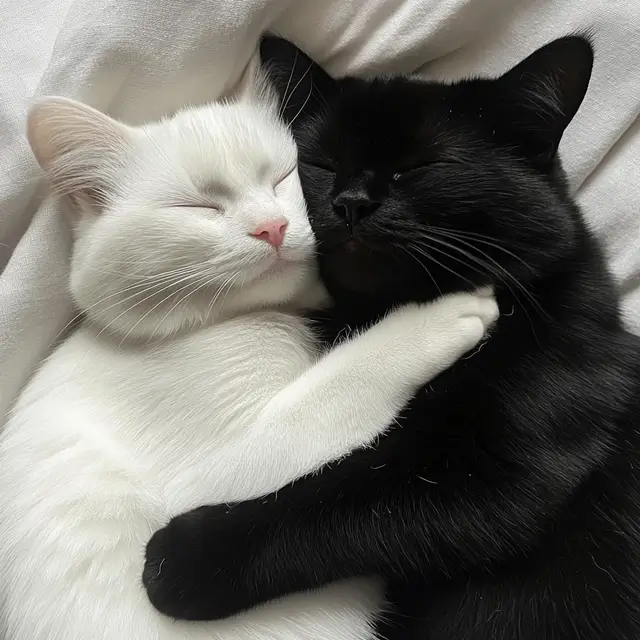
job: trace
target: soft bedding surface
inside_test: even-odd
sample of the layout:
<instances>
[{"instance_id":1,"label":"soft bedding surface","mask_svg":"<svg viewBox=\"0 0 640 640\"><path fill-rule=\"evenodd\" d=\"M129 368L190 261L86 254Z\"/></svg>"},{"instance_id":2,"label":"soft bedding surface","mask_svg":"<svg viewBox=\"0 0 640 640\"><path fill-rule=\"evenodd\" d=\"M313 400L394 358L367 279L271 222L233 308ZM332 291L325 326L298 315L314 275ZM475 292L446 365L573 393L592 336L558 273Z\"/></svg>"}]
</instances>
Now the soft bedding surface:
<instances>
[{"instance_id":1,"label":"soft bedding surface","mask_svg":"<svg viewBox=\"0 0 640 640\"><path fill-rule=\"evenodd\" d=\"M0 14L0 372L0 422L23 384L47 352L52 341L73 315L66 289L69 234L56 204L49 199L24 137L25 115L31 98L47 93L75 97L130 123L157 118L187 104L201 103L217 98L234 84L253 52L261 31L267 28L295 41L335 74L416 71L439 78L454 78L482 72L498 74L550 39L585 29L593 34L597 55L592 83L585 102L564 138L562 152L572 185L591 225L605 242L612 268L624 292L624 313L630 329L640 331L640 0L379 0L73 0L4 0Z\"/></svg>"}]
</instances>

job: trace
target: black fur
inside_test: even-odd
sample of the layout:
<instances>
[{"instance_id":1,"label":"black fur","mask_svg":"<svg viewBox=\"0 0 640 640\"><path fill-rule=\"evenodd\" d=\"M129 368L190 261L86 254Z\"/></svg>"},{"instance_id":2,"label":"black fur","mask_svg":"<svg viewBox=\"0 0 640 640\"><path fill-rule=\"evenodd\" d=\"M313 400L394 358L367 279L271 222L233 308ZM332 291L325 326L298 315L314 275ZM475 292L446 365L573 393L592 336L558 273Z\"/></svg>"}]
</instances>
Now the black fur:
<instances>
[{"instance_id":1,"label":"black fur","mask_svg":"<svg viewBox=\"0 0 640 640\"><path fill-rule=\"evenodd\" d=\"M318 243L323 276L336 302L335 315L325 323L328 340L346 325L367 324L393 304L486 284L495 285L502 315L491 338L478 352L454 366L414 399L399 422L374 448L358 451L314 476L303 478L268 497L231 506L204 507L175 519L149 542L144 580L153 603L167 614L188 618L219 618L283 594L358 575L384 575L397 613L379 627L386 638L409 640L637 640L640 636L640 497L639 486L640 345L620 327L616 294L599 248L568 194L556 152L564 130L580 106L591 75L592 48L584 38L570 37L550 43L497 80L477 79L448 86L405 78L333 80L288 42L266 38L261 49L283 98L300 150L300 173Z\"/></svg>"}]
</instances>

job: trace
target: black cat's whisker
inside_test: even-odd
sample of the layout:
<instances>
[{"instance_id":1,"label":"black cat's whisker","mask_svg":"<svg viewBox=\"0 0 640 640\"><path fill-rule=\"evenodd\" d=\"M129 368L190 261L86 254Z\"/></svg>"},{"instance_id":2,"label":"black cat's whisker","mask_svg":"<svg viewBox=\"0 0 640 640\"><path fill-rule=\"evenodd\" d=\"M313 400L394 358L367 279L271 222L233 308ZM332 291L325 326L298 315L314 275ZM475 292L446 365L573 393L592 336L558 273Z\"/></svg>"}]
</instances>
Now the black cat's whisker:
<instances>
[{"instance_id":1,"label":"black cat's whisker","mask_svg":"<svg viewBox=\"0 0 640 640\"><path fill-rule=\"evenodd\" d=\"M325 107L329 107L329 103L326 98L325 96L320 89L320 87L316 85L315 87L317 95L321 98L323 103Z\"/></svg>"},{"instance_id":2,"label":"black cat's whisker","mask_svg":"<svg viewBox=\"0 0 640 640\"><path fill-rule=\"evenodd\" d=\"M493 267L487 262L478 256L473 255L464 249L451 243L436 237L430 234L429 239L435 242L458 252L490 272L495 276L501 279L506 276L512 282L525 294L532 304L541 314L546 315L533 296L524 285L503 266L480 249L469 243L459 238L454 238L450 235L446 237L450 240L454 240L479 253L492 263Z\"/></svg>"},{"instance_id":3,"label":"black cat's whisker","mask_svg":"<svg viewBox=\"0 0 640 640\"><path fill-rule=\"evenodd\" d=\"M429 244L423 241L419 246L429 251L434 251L451 260L453 260L467 268L481 275L485 273L483 270L470 264L459 257L452 255L441 248ZM422 253L429 259L433 260L433 255ZM485 269L495 276L495 273L485 267ZM465 280L475 286L476 284L467 279Z\"/></svg>"},{"instance_id":4,"label":"black cat's whisker","mask_svg":"<svg viewBox=\"0 0 640 640\"><path fill-rule=\"evenodd\" d=\"M472 270L476 273L483 274L484 272L479 268L471 265L459 257L451 255L446 251L423 242L421 246L425 249L439 253L447 258L455 261ZM490 265L484 265L483 263L484 269L496 277L500 276L493 271ZM520 300L508 283L504 283L516 300ZM427 258L433 260L433 256L428 255Z\"/></svg>"},{"instance_id":5,"label":"black cat's whisker","mask_svg":"<svg viewBox=\"0 0 640 640\"><path fill-rule=\"evenodd\" d=\"M503 283L511 293L515 300L519 302L522 309L530 325L535 340L539 343L538 337L535 330L535 326L526 308L526 306L506 280L502 280ZM477 263L484 267L487 271L495 277L502 279L500 273L496 273L492 266L485 263L481 260L470 255L465 251L446 242L440 241L444 245L459 251L465 255L472 258ZM445 251L433 246L429 246L425 244L424 246L460 263L464 265L478 273L482 273L481 270L466 263L461 259L451 255ZM525 294L532 295L516 280L515 282ZM429 239L438 242L435 238L429 236ZM545 312L541 309L536 309L542 314Z\"/></svg>"},{"instance_id":6,"label":"black cat's whisker","mask_svg":"<svg viewBox=\"0 0 640 640\"><path fill-rule=\"evenodd\" d=\"M482 234L474 233L475 232L445 230L440 228L431 228L431 232L459 242L463 244L470 249L476 251L488 259L494 264L518 286L527 297L534 308L544 317L548 319L548 315L540 305L535 297L515 276L485 252L470 242L465 241L461 236L466 236L476 242L490 246L507 254L517 260L526 267L534 274L537 274L534 268L516 254L501 246L499 242ZM512 288L508 287L512 294L517 298Z\"/></svg>"},{"instance_id":7,"label":"black cat's whisker","mask_svg":"<svg viewBox=\"0 0 640 640\"><path fill-rule=\"evenodd\" d=\"M417 262L420 266L427 274L431 280L441 296L444 294L433 276L428 269L426 265L406 247L397 243L391 243L395 246L405 251L411 258Z\"/></svg>"},{"instance_id":8,"label":"black cat's whisker","mask_svg":"<svg viewBox=\"0 0 640 640\"><path fill-rule=\"evenodd\" d=\"M502 265L486 253L471 243L465 241L460 238L455 238L452 234L444 235L447 239L459 242L468 248L477 252L492 263L499 271L491 270L497 277L506 276L519 288L539 314L545 319L549 319L548 315L540 305L533 294L508 270ZM487 269L489 269L489 265L480 258L459 247L440 239L430 236L430 239L445 245L463 254L468 258Z\"/></svg>"},{"instance_id":9,"label":"black cat's whisker","mask_svg":"<svg viewBox=\"0 0 640 640\"><path fill-rule=\"evenodd\" d=\"M421 250L419 246L411 244L410 248L419 253L429 260L433 262L453 275L468 283L473 286L475 286L473 282L459 273L438 261L437 259ZM442 251L439 252L445 254L448 258L448 254ZM432 249L432 247L426 246L427 249Z\"/></svg>"},{"instance_id":10,"label":"black cat's whisker","mask_svg":"<svg viewBox=\"0 0 640 640\"><path fill-rule=\"evenodd\" d=\"M492 238L480 234L464 231L457 231L447 230L435 227L431 227L429 232L439 234L450 237L449 238L462 240L464 237L468 240L472 239L476 242L492 247L514 258L534 274L538 273L533 267L519 256L506 248Z\"/></svg>"}]
</instances>

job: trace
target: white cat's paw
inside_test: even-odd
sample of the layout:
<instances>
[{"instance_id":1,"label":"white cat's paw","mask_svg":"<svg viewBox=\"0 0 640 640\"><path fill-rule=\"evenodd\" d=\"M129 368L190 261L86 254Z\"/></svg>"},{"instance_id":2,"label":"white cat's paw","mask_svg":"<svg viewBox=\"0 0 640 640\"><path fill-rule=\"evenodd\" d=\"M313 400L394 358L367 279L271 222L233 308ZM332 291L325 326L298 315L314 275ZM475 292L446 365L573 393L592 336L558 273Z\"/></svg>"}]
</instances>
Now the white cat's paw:
<instances>
[{"instance_id":1,"label":"white cat's paw","mask_svg":"<svg viewBox=\"0 0 640 640\"><path fill-rule=\"evenodd\" d=\"M465 354L478 345L499 315L499 310L491 291L485 289L477 292L447 295L428 304L408 304L396 310L383 321L383 326L388 336L401 340L402 344L396 357L407 365L405 370L410 372L410 379L419 384L424 384L453 364Z\"/></svg>"},{"instance_id":2,"label":"white cat's paw","mask_svg":"<svg viewBox=\"0 0 640 640\"><path fill-rule=\"evenodd\" d=\"M432 315L427 320L433 324L433 329L452 340L454 347L457 342L458 348L466 351L477 345L486 335L489 328L495 323L499 316L499 308L493 296L493 291L487 287L472 293L460 293L446 296L433 302L426 311Z\"/></svg>"}]
</instances>

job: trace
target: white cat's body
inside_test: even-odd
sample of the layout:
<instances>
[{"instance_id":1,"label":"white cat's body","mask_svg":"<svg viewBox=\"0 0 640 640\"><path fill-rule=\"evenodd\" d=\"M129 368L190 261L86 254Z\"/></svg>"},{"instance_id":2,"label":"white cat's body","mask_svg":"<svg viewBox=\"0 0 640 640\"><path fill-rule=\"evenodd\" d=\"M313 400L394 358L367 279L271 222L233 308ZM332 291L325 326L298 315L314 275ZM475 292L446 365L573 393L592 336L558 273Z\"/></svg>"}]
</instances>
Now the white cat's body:
<instances>
[{"instance_id":1,"label":"white cat's body","mask_svg":"<svg viewBox=\"0 0 640 640\"><path fill-rule=\"evenodd\" d=\"M159 346L126 348L110 340L100 342L90 328L78 330L53 354L22 395L0 445L2 612L6 640L109 640L129 638L149 640L215 639L220 640L369 640L373 622L383 603L381 585L372 580L357 580L286 598L223 621L193 623L169 620L151 608L141 583L144 547L151 534L173 516L200 505L246 499L271 492L295 478L374 440L413 393L420 377L435 375L482 336L482 301L460 295L427 308L407 307L327 354L318 362L312 333L301 318L282 312L258 312L190 333ZM431 353L430 360L411 349L412 345Z\"/></svg>"},{"instance_id":2,"label":"white cat's body","mask_svg":"<svg viewBox=\"0 0 640 640\"><path fill-rule=\"evenodd\" d=\"M369 639L369 618L381 603L379 589L366 581L330 586L317 593L302 594L249 612L231 620L206 623L175 622L152 609L141 584L144 547L152 533L173 516L200 505L248 498L277 489L298 475L294 449L291 460L267 467L274 459L274 443L252 432L258 413L267 400L308 368L315 354L303 321L283 314L255 314L249 321L233 321L143 353L96 343L94 335L81 329L59 348L23 394L3 441L1 478L3 515L2 574L7 640L154 640L203 639L238 640ZM312 445L311 432L304 440Z\"/></svg>"},{"instance_id":3,"label":"white cat's body","mask_svg":"<svg viewBox=\"0 0 640 640\"><path fill-rule=\"evenodd\" d=\"M194 109L141 131L125 127L80 104L54 98L39 104L31 114L29 134L34 153L59 190L70 196L78 215L70 288L87 321L53 352L23 392L0 440L0 638L13 640L371 640L373 619L383 606L381 584L364 578L272 602L228 620L196 623L171 620L150 605L141 581L145 546L153 532L174 516L200 505L243 500L272 492L290 481L375 440L419 388L475 345L498 312L491 298L462 294L427 305L408 305L322 355L299 311L327 302L314 270L313 241L295 168L296 148L269 100Z\"/></svg>"}]
</instances>

